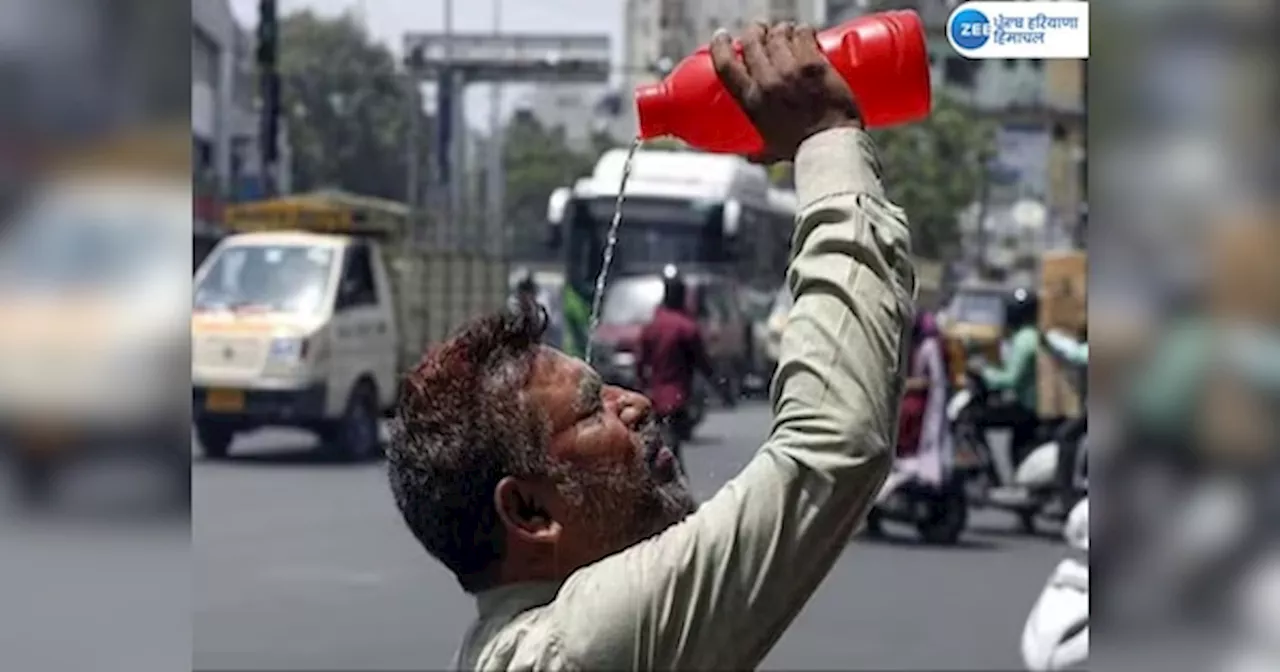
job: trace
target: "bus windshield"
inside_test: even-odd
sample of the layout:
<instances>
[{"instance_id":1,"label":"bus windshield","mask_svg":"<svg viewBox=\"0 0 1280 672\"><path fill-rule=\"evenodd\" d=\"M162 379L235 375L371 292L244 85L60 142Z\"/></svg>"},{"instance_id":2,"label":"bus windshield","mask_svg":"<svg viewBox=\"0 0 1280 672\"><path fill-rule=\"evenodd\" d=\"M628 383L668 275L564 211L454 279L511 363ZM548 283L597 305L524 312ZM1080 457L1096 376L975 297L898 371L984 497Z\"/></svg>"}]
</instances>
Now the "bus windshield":
<instances>
[{"instance_id":1,"label":"bus windshield","mask_svg":"<svg viewBox=\"0 0 1280 672\"><path fill-rule=\"evenodd\" d=\"M323 308L330 284L331 272L337 255L334 249L300 245L247 245L228 247L219 252L197 287L194 302L195 310L241 310L303 314L316 314Z\"/></svg>"},{"instance_id":2,"label":"bus windshield","mask_svg":"<svg viewBox=\"0 0 1280 672\"><path fill-rule=\"evenodd\" d=\"M612 268L622 271L669 263L706 263L720 261L724 254L718 221L718 210L708 203L669 199L629 199L623 205L623 221L618 231L618 242ZM594 200L586 204L579 216L579 232L590 238L593 247L603 250L615 205L612 198Z\"/></svg>"}]
</instances>

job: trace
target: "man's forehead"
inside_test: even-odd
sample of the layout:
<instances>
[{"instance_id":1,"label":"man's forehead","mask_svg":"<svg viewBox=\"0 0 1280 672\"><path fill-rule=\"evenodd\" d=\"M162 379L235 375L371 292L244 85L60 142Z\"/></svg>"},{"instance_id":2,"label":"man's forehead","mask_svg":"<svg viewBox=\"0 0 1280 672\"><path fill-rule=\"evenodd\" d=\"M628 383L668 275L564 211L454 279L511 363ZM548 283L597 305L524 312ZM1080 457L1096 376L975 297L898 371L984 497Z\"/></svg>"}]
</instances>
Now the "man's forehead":
<instances>
[{"instance_id":1,"label":"man's forehead","mask_svg":"<svg viewBox=\"0 0 1280 672\"><path fill-rule=\"evenodd\" d=\"M567 355L557 350L543 346L535 361L533 387L556 387L565 386L576 389L583 385L600 384L599 374L582 360Z\"/></svg>"}]
</instances>

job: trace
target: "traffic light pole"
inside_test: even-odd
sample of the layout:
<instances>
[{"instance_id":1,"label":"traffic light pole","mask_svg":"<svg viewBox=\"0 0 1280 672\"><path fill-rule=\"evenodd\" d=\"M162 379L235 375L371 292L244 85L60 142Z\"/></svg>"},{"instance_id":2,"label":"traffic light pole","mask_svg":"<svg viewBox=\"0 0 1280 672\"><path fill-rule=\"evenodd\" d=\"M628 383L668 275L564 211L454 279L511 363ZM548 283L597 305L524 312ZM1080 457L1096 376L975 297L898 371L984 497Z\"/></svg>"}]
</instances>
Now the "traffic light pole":
<instances>
[{"instance_id":1,"label":"traffic light pole","mask_svg":"<svg viewBox=\"0 0 1280 672\"><path fill-rule=\"evenodd\" d=\"M261 154L261 175L264 192L269 197L277 195L276 166L278 159L278 129L280 98L280 80L277 68L278 40L278 17L276 0L259 0L259 19L257 33L257 59L260 87L260 122L259 147Z\"/></svg>"}]
</instances>

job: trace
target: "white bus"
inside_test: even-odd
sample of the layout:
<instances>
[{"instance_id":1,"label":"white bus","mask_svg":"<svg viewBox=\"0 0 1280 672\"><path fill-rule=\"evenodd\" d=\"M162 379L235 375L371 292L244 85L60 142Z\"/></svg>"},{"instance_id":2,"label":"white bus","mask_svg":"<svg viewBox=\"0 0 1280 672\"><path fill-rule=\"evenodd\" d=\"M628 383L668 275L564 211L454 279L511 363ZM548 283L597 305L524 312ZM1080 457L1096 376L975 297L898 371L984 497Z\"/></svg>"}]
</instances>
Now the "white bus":
<instances>
[{"instance_id":1,"label":"white bus","mask_svg":"<svg viewBox=\"0 0 1280 672\"><path fill-rule=\"evenodd\" d=\"M737 156L640 149L635 155L627 187L621 228L611 272L622 275L651 272L668 264L732 275L739 283L772 292L783 282L796 207L795 193L771 187L766 170ZM627 155L625 148L607 151L596 164L593 174L552 193L547 213L553 242L563 253L567 285L588 300L600 265Z\"/></svg>"}]
</instances>

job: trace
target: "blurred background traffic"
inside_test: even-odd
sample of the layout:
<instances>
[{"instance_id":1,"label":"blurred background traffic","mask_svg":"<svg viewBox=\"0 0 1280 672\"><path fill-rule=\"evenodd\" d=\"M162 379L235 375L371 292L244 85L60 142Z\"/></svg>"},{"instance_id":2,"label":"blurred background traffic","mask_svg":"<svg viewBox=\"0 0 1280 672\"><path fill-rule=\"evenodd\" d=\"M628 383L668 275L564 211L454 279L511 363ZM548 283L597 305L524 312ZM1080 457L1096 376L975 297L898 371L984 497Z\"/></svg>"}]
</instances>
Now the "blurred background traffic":
<instances>
[{"instance_id":1,"label":"blurred background traffic","mask_svg":"<svg viewBox=\"0 0 1280 672\"><path fill-rule=\"evenodd\" d=\"M685 461L702 497L734 475L769 429L766 395L790 301L782 283L796 202L788 166L767 169L652 142L639 152L600 328L590 334L586 316L634 118L629 91L662 75L721 26L737 31L756 17L829 25L877 9L914 7L926 22L936 103L928 122L876 132L890 196L911 218L922 309L936 315L946 364L956 473L964 519L933 516L908 493L879 506L887 525L855 543L768 663L781 668L1022 669L1024 626L1069 546L1035 456L1062 454L1061 428L1071 420L1095 416L1071 481L1075 503L1097 487L1089 569L1096 575L1094 669L1163 669L1172 661L1208 669L1277 669L1277 577L1274 392L1280 373L1276 179L1274 2L1093 3L1091 61L970 61L953 53L944 32L954 2L829 0L410 2L399 0L198 0L176 3L4 0L0 60L6 90L0 133L0 403L5 551L0 557L6 603L0 655L16 669L173 669L189 663L214 668L409 668L447 664L471 606L398 529L375 456L400 370L468 317L529 293L549 311L551 343L580 356L593 337L593 362L619 384L634 384L634 338L656 308L668 266L690 279L690 305L737 406L703 391ZM1034 327L1095 346L1087 384L1044 343L1035 352L1036 429L1025 442L973 427L988 396L981 370L1004 365L1025 295L1036 297ZM59 646L49 632L77 633L81 647Z\"/></svg>"}]
</instances>

